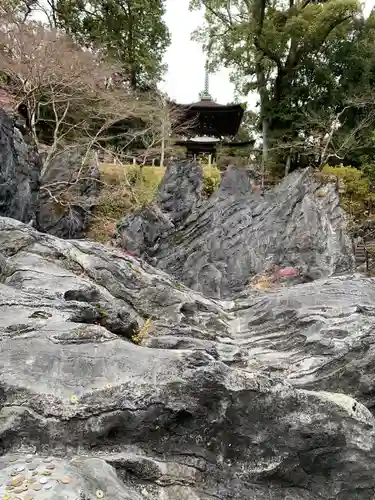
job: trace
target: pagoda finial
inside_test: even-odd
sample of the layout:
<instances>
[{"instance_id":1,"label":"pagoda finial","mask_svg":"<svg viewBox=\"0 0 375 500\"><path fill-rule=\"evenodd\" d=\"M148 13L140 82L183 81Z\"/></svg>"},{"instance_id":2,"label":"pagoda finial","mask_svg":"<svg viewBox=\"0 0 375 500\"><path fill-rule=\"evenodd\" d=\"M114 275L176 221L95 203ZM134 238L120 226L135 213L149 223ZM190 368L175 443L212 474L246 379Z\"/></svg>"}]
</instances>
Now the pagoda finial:
<instances>
[{"instance_id":1,"label":"pagoda finial","mask_svg":"<svg viewBox=\"0 0 375 500\"><path fill-rule=\"evenodd\" d=\"M208 61L207 59L205 66L205 74L204 87L203 91L199 94L199 98L202 100L212 100L212 98L209 92L209 68Z\"/></svg>"}]
</instances>

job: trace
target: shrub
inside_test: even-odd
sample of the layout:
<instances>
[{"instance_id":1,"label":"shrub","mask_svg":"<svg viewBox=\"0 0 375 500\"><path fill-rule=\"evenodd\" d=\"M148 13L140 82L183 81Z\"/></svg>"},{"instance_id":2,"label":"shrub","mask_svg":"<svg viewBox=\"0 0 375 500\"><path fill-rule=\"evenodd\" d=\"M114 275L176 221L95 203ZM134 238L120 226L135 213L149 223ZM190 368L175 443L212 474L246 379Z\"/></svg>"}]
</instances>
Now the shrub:
<instances>
[{"instance_id":1,"label":"shrub","mask_svg":"<svg viewBox=\"0 0 375 500\"><path fill-rule=\"evenodd\" d=\"M117 223L121 218L151 201L160 182L164 174L164 170L161 170L156 167L147 167L140 169L140 167L131 165L125 166L110 164L102 164L100 168L101 174L101 181L105 184L101 191L100 195L93 213L93 218L89 228L88 235L89 238L103 243L109 241L115 232Z\"/></svg>"},{"instance_id":2,"label":"shrub","mask_svg":"<svg viewBox=\"0 0 375 500\"><path fill-rule=\"evenodd\" d=\"M143 326L133 335L132 335L131 339L134 344L141 344L148 337L150 328L151 328L151 318L148 318L145 322Z\"/></svg>"},{"instance_id":3,"label":"shrub","mask_svg":"<svg viewBox=\"0 0 375 500\"><path fill-rule=\"evenodd\" d=\"M347 166L333 167L326 165L322 170L322 175L333 176L342 181L343 188L341 194L341 207L352 217L354 221L358 222L368 217L371 207L375 200L375 193L370 192L370 180L359 170L353 167Z\"/></svg>"},{"instance_id":4,"label":"shrub","mask_svg":"<svg viewBox=\"0 0 375 500\"><path fill-rule=\"evenodd\" d=\"M214 191L218 188L221 178L221 174L218 168L214 166L207 166L203 168L204 180L203 195L207 198L212 195Z\"/></svg>"}]
</instances>

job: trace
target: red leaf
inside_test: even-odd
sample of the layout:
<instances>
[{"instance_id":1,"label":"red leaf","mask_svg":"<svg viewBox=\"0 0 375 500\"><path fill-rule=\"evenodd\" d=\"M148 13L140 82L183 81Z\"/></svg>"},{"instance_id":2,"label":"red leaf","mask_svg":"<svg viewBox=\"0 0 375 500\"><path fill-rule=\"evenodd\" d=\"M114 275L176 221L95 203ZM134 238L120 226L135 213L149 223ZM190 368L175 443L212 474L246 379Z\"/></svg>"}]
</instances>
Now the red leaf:
<instances>
[{"instance_id":1,"label":"red leaf","mask_svg":"<svg viewBox=\"0 0 375 500\"><path fill-rule=\"evenodd\" d=\"M124 250L123 252L124 254L129 256L136 257L136 254L135 253L130 251L126 251Z\"/></svg>"},{"instance_id":2,"label":"red leaf","mask_svg":"<svg viewBox=\"0 0 375 500\"><path fill-rule=\"evenodd\" d=\"M291 267L285 267L287 268L282 268L277 271L276 274L279 277L294 277L299 275L299 271L295 268Z\"/></svg>"}]
</instances>

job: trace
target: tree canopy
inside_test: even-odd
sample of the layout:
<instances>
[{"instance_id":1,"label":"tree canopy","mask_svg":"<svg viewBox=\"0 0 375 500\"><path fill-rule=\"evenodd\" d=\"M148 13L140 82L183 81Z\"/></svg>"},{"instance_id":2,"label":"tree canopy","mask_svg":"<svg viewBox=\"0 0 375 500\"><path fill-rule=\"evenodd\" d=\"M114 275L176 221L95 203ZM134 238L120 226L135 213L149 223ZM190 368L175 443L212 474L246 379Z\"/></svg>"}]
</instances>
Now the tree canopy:
<instances>
[{"instance_id":1,"label":"tree canopy","mask_svg":"<svg viewBox=\"0 0 375 500\"><path fill-rule=\"evenodd\" d=\"M358 0L328 0L323 2L307 0L191 0L192 9L204 7L206 23L195 32L195 38L201 41L209 54L212 68L223 64L232 69L232 79L239 93L246 96L250 92L255 92L259 95L258 112L258 128L262 135L264 163L274 163L276 168L281 167L288 171L293 160L301 161L301 154L313 159L322 165L330 154L359 156L364 152L374 155L372 132L375 126L374 104L375 46L375 15L365 19Z\"/></svg>"},{"instance_id":2,"label":"tree canopy","mask_svg":"<svg viewBox=\"0 0 375 500\"><path fill-rule=\"evenodd\" d=\"M99 49L103 54L112 58L121 64L124 74L128 76L130 84L133 90L149 89L159 81L165 69L162 60L165 51L169 43L169 32L163 18L165 10L164 0L53 0L52 9L56 24L63 29L81 44Z\"/></svg>"},{"instance_id":3,"label":"tree canopy","mask_svg":"<svg viewBox=\"0 0 375 500\"><path fill-rule=\"evenodd\" d=\"M32 18L35 12L42 14L50 28L62 31L81 46L96 52L103 58L116 62L121 69L118 74L119 79L126 80L132 89L141 91L155 89L166 68L162 61L165 51L170 43L169 31L163 18L165 11L165 0L4 0L3 4L14 13L18 14L19 20L24 22Z\"/></svg>"}]
</instances>

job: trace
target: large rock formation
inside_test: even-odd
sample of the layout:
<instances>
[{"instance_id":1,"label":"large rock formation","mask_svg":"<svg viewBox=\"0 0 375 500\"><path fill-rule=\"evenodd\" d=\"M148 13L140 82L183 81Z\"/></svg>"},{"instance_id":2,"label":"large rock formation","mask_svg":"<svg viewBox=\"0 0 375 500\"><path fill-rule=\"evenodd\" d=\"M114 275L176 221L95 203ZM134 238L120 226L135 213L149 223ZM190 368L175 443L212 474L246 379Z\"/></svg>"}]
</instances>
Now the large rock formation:
<instances>
[{"instance_id":1,"label":"large rock formation","mask_svg":"<svg viewBox=\"0 0 375 500\"><path fill-rule=\"evenodd\" d=\"M77 148L68 150L56 155L48 162L48 168L42 168L42 159L38 152L35 143L22 118L16 113L6 112L0 108L0 216L11 217L26 223L32 222L38 230L56 235L63 238L80 238L84 236L90 221L92 208L95 204L100 187L99 180L100 174L93 156Z\"/></svg>"},{"instance_id":2,"label":"large rock formation","mask_svg":"<svg viewBox=\"0 0 375 500\"><path fill-rule=\"evenodd\" d=\"M0 108L0 215L14 218L24 222L30 222L34 217L38 199L41 165L41 161L34 143L25 128L20 117L10 115Z\"/></svg>"},{"instance_id":3,"label":"large rock formation","mask_svg":"<svg viewBox=\"0 0 375 500\"><path fill-rule=\"evenodd\" d=\"M92 209L96 202L100 189L100 173L93 154L88 155L86 151L76 148L61 152L53 157L43 175L36 224L38 230L52 234L62 238L81 238L85 236L92 214Z\"/></svg>"},{"instance_id":4,"label":"large rock formation","mask_svg":"<svg viewBox=\"0 0 375 500\"><path fill-rule=\"evenodd\" d=\"M151 263L173 275L190 287L212 297L228 297L246 288L252 278L257 275L271 273L280 267L292 267L297 269L301 282L352 271L354 264L352 243L345 232L345 216L339 205L338 193L334 184L323 184L317 181L312 171L306 170L292 173L277 187L262 194L253 187L250 171L238 168L228 169L218 190L206 202L199 199L202 173L197 165L184 162L169 166L153 205L123 219L119 224L117 242L122 248L135 252Z\"/></svg>"},{"instance_id":5,"label":"large rock formation","mask_svg":"<svg viewBox=\"0 0 375 500\"><path fill-rule=\"evenodd\" d=\"M373 500L375 491L375 418L361 402L372 406L373 343L372 326L375 281L357 276L335 277L264 292L252 287L230 301L211 300L129 254L86 241L66 241L40 233L14 220L2 218L0 222L0 403L0 492L20 497L51 500L104 498L110 500L211 500L215 499L290 500ZM338 256L331 260L330 269L341 266Z\"/></svg>"},{"instance_id":6,"label":"large rock formation","mask_svg":"<svg viewBox=\"0 0 375 500\"><path fill-rule=\"evenodd\" d=\"M156 261L151 257L157 250L161 239L167 235L171 235L188 217L200 204L203 185L203 180L201 167L197 163L183 160L177 163L170 164L160 185L153 204L143 208L119 222L118 242L120 246L150 261Z\"/></svg>"}]
</instances>

